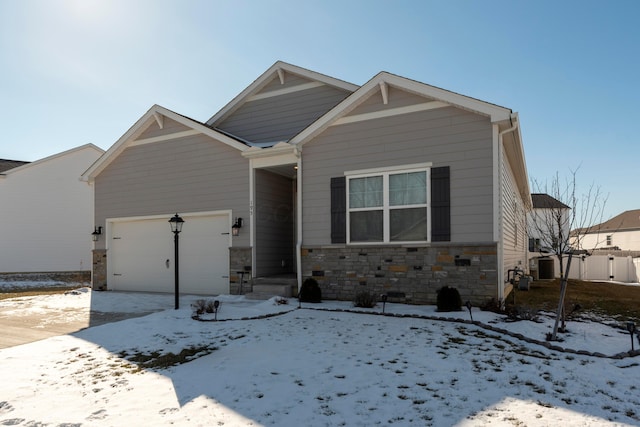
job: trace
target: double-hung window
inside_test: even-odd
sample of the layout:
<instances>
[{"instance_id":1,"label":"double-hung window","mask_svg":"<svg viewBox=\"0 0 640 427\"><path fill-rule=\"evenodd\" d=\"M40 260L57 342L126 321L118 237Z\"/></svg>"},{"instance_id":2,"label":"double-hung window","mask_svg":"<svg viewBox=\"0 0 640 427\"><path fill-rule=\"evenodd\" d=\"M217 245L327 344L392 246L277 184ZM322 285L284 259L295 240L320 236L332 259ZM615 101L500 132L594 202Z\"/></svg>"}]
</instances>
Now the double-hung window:
<instances>
[{"instance_id":1,"label":"double-hung window","mask_svg":"<svg viewBox=\"0 0 640 427\"><path fill-rule=\"evenodd\" d=\"M412 242L429 240L429 166L422 166L405 169L400 169L347 173L347 183L348 239L349 243L368 242Z\"/></svg>"}]
</instances>

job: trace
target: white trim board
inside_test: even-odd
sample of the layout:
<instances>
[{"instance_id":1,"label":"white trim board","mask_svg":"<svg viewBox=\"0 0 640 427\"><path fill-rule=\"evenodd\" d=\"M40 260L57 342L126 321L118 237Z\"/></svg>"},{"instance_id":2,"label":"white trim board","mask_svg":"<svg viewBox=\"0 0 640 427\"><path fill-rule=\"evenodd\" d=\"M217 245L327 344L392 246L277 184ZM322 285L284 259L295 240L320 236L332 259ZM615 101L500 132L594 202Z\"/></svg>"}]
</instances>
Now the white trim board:
<instances>
[{"instance_id":1,"label":"white trim board","mask_svg":"<svg viewBox=\"0 0 640 427\"><path fill-rule=\"evenodd\" d=\"M395 108L367 113L352 115L343 117L334 121L330 126L341 125L351 123L388 117L435 109L449 107L450 105L444 102L437 101L430 102Z\"/></svg>"}]
</instances>

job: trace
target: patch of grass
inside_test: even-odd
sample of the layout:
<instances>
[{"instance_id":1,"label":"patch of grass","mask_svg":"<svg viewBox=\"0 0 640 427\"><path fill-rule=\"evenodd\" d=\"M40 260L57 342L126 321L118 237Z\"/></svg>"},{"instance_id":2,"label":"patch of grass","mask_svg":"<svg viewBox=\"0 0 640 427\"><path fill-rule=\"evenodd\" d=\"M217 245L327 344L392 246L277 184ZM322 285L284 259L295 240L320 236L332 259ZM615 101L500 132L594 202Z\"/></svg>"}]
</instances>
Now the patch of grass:
<instances>
[{"instance_id":1,"label":"patch of grass","mask_svg":"<svg viewBox=\"0 0 640 427\"><path fill-rule=\"evenodd\" d=\"M581 308L580 310L614 317L622 321L631 320L640 321L640 287L620 285L606 282L591 282L569 279L565 303L565 310L567 314L571 313L578 303ZM539 310L556 311L560 293L560 279L550 281L535 281L531 283L529 291L514 290L515 296L515 305L531 307ZM513 307L514 294L507 296L506 303Z\"/></svg>"},{"instance_id":2,"label":"patch of grass","mask_svg":"<svg viewBox=\"0 0 640 427\"><path fill-rule=\"evenodd\" d=\"M136 364L141 369L165 369L172 366L183 364L205 355L209 354L218 349L218 347L204 345L202 346L193 346L183 349L177 355L171 352L163 354L156 352L146 354L141 352L131 355L121 352L120 356L131 362Z\"/></svg>"}]
</instances>

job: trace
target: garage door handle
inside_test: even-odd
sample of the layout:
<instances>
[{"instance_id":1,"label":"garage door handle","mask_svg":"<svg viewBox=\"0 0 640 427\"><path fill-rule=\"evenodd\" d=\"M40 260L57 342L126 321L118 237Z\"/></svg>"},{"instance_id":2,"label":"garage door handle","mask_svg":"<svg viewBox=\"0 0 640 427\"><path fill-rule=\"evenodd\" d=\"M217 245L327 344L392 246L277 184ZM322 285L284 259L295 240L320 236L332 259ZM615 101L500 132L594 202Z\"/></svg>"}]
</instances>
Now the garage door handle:
<instances>
[{"instance_id":1,"label":"garage door handle","mask_svg":"<svg viewBox=\"0 0 640 427\"><path fill-rule=\"evenodd\" d=\"M227 235L231 234L228 232L224 232L226 233L221 233L221 235Z\"/></svg>"},{"instance_id":2,"label":"garage door handle","mask_svg":"<svg viewBox=\"0 0 640 427\"><path fill-rule=\"evenodd\" d=\"M167 269L171 268L170 267L170 260L168 259L166 259L165 264Z\"/></svg>"},{"instance_id":3,"label":"garage door handle","mask_svg":"<svg viewBox=\"0 0 640 427\"><path fill-rule=\"evenodd\" d=\"M115 273L112 275L117 276L122 276L122 274Z\"/></svg>"}]
</instances>

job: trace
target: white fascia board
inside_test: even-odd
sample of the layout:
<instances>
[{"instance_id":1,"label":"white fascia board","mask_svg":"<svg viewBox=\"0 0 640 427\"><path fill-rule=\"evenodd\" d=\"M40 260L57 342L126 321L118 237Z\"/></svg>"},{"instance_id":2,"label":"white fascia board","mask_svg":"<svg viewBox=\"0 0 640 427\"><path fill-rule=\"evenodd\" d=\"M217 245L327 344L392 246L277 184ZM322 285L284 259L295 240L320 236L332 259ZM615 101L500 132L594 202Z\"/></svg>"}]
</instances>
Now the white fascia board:
<instances>
[{"instance_id":1,"label":"white fascia board","mask_svg":"<svg viewBox=\"0 0 640 427\"><path fill-rule=\"evenodd\" d=\"M502 107L436 87L392 74L388 73L382 73L378 76L391 85L412 92L416 94L433 98L437 100L445 102L453 106L490 117L492 122L496 122L509 119L511 115L512 110Z\"/></svg>"},{"instance_id":2,"label":"white fascia board","mask_svg":"<svg viewBox=\"0 0 640 427\"><path fill-rule=\"evenodd\" d=\"M310 82L308 83L302 84L287 88L283 89L260 93L247 98L246 102L250 102L254 101L283 95L293 93L318 87L324 86L324 83L318 82Z\"/></svg>"},{"instance_id":3,"label":"white fascia board","mask_svg":"<svg viewBox=\"0 0 640 427\"><path fill-rule=\"evenodd\" d=\"M282 155L291 154L297 155L298 151L297 147L288 143L284 142L280 142L275 145L271 147L267 147L263 148L255 147L247 148L249 149L243 151L242 156L251 159L265 157L278 156Z\"/></svg>"},{"instance_id":4,"label":"white fascia board","mask_svg":"<svg viewBox=\"0 0 640 427\"><path fill-rule=\"evenodd\" d=\"M218 112L205 123L211 126L234 111L258 92L277 75L282 83L286 79L286 73L294 74L318 82L352 92L358 89L359 86L316 72L280 61L278 61L273 65Z\"/></svg>"},{"instance_id":5,"label":"white fascia board","mask_svg":"<svg viewBox=\"0 0 640 427\"><path fill-rule=\"evenodd\" d=\"M81 180L91 182L101 172L125 149L130 146L139 144L157 142L175 138L198 134L202 134L244 152L249 147L223 134L185 117L158 105L154 105L113 145L81 176ZM169 118L190 128L190 131L180 132L162 137L152 138L144 140L137 140L137 137L141 135L152 123L156 122L158 114Z\"/></svg>"},{"instance_id":6,"label":"white fascia board","mask_svg":"<svg viewBox=\"0 0 640 427\"><path fill-rule=\"evenodd\" d=\"M510 134L513 142L512 149L514 156L508 156L511 167L514 173L514 177L520 194L528 211L533 208L529 183L528 173L522 140L521 131L521 127L518 114L513 112L508 123L504 123L504 127L508 129L510 127L515 123L516 127ZM503 145L505 143L503 137Z\"/></svg>"}]
</instances>

